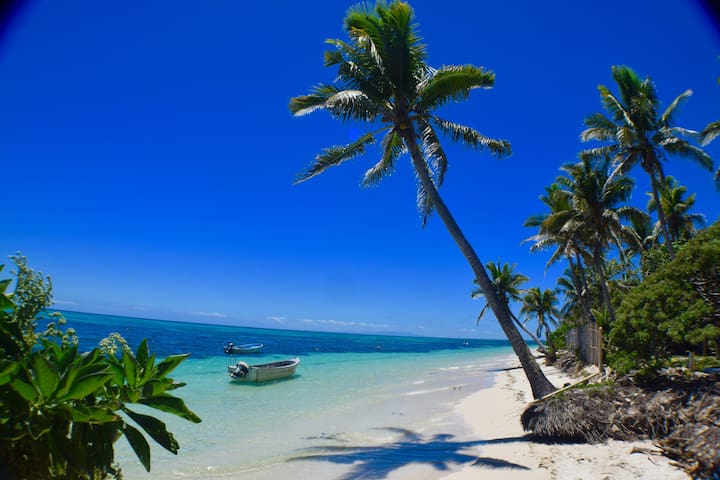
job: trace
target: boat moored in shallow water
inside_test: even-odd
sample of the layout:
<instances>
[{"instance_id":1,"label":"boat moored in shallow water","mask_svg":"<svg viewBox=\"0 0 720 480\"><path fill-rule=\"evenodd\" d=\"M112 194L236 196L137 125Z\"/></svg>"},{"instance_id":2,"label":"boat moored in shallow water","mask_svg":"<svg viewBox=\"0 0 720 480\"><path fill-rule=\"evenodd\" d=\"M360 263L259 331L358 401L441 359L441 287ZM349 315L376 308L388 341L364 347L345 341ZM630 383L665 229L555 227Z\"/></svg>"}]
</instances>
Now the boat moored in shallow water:
<instances>
[{"instance_id":1,"label":"boat moored in shallow water","mask_svg":"<svg viewBox=\"0 0 720 480\"><path fill-rule=\"evenodd\" d=\"M228 367L228 374L233 382L240 382L257 383L291 377L295 372L297 367L300 362L299 358L272 362L264 364L250 365L242 361Z\"/></svg>"},{"instance_id":2,"label":"boat moored in shallow water","mask_svg":"<svg viewBox=\"0 0 720 480\"><path fill-rule=\"evenodd\" d=\"M241 353L244 354L255 353L259 353L263 349L264 345L263 343L252 343L239 345L235 345L234 342L229 342L224 348L225 353L230 354L237 354Z\"/></svg>"}]
</instances>

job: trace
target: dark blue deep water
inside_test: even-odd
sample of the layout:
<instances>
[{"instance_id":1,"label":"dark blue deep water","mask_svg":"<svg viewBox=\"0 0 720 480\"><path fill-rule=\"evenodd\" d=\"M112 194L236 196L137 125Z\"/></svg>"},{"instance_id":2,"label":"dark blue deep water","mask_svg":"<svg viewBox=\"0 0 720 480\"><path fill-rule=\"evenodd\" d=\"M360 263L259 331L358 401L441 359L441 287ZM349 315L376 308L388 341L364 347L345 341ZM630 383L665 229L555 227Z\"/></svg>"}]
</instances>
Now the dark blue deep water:
<instances>
[{"instance_id":1,"label":"dark blue deep water","mask_svg":"<svg viewBox=\"0 0 720 480\"><path fill-rule=\"evenodd\" d=\"M365 353L381 351L385 353L429 353L442 350L476 349L504 347L510 344L504 340L465 339L330 333L201 324L67 311L61 311L67 321L66 327L74 328L78 336L81 350L89 350L97 346L98 342L114 331L121 334L134 350L143 338L147 338L150 351L160 357L172 354L190 353L195 359L224 355L223 346L231 341L237 344L260 342L264 344L264 353L269 354L300 356L316 353ZM45 327L40 323L39 328Z\"/></svg>"}]
</instances>

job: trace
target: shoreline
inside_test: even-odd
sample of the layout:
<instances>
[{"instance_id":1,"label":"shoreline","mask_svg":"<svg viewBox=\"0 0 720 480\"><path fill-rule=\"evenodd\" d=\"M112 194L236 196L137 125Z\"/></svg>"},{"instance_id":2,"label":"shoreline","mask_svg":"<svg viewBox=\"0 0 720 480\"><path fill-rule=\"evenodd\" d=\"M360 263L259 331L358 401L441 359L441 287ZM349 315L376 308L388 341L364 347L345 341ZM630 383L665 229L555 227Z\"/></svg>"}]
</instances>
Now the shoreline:
<instances>
[{"instance_id":1,"label":"shoreline","mask_svg":"<svg viewBox=\"0 0 720 480\"><path fill-rule=\"evenodd\" d=\"M568 479L586 479L593 478L607 480L637 478L650 478L662 480L685 480L689 478L683 471L671 465L671 460L663 456L640 453L631 453L634 447L653 449L650 440L629 442L612 440L596 444L573 443L557 444L533 442L526 435L520 423L520 416L532 398L529 384L521 368L497 372L494 376L492 386L470 395L459 402L455 410L472 430L474 437L483 440L482 444L467 452L477 457L475 461L467 463L452 473L440 472L434 478L438 480L467 480L480 478L492 480L518 479L523 480ZM543 365L540 360L542 370L553 384L559 387L576 380L554 367ZM518 366L515 359L509 367Z\"/></svg>"}]
</instances>

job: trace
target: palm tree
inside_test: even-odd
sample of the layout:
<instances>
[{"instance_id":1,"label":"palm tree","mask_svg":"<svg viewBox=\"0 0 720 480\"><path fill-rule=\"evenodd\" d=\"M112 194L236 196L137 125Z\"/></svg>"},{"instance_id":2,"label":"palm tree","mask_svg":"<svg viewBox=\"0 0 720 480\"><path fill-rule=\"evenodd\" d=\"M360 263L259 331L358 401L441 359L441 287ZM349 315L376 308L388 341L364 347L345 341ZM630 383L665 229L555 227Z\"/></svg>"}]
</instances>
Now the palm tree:
<instances>
[{"instance_id":1,"label":"palm tree","mask_svg":"<svg viewBox=\"0 0 720 480\"><path fill-rule=\"evenodd\" d=\"M563 257L567 259L575 290L578 294L578 301L590 323L596 323L587 296L589 291L587 284L583 260L591 257L581 243L579 237L572 227L572 220L576 213L573 208L572 195L568 192L562 189L558 183L552 183L546 190L546 194L539 197L542 202L549 207L550 212L532 216L525 221L524 226L539 228L539 233L524 241L534 241L529 251L534 252L555 246L555 250L546 264L546 271L550 266Z\"/></svg>"},{"instance_id":2,"label":"palm tree","mask_svg":"<svg viewBox=\"0 0 720 480\"><path fill-rule=\"evenodd\" d=\"M701 148L690 144L683 136L695 136L698 132L674 126L674 115L677 108L693 93L689 89L675 98L664 112L660 114L658 97L653 83L649 76L642 81L633 70L626 66L612 66L612 75L619 88L619 96L615 96L606 86L599 85L601 102L609 117L601 113L595 113L585 119L586 130L581 133L581 141L595 140L609 143L604 146L584 151L583 155L593 158L600 158L608 156L616 162L616 171L612 174L625 174L638 164L650 176L652 193L656 203L660 204L659 191L664 182L664 173L662 162L669 155L678 155L694 161L711 172L713 168L713 159ZM666 247L673 258L674 252L663 210L658 208L657 213Z\"/></svg>"},{"instance_id":3,"label":"palm tree","mask_svg":"<svg viewBox=\"0 0 720 480\"><path fill-rule=\"evenodd\" d=\"M498 296L502 302L509 306L510 301L521 301L523 291L519 287L530 279L519 273L515 273L516 264L510 265L505 263L501 266L499 260L497 263L489 261L486 265L492 283ZM517 318L511 311L511 315L516 325L538 344L538 348L541 352L546 353L543 345L539 338L535 335L521 322ZM471 295L473 299L484 297L483 289L477 288L472 291ZM486 303L481 310L477 320L478 324L489 308L489 303Z\"/></svg>"},{"instance_id":4,"label":"palm tree","mask_svg":"<svg viewBox=\"0 0 720 480\"><path fill-rule=\"evenodd\" d=\"M612 177L609 172L610 160L606 157L598 162L591 161L588 157L582 157L580 162L575 164L566 164L560 168L567 174L557 178L556 182L565 188L572 201L572 215L565 217L566 221L564 228L591 252L594 270L598 276L602 294L611 319L614 323L615 318L608 283L608 278L605 271L605 251L613 244L623 256L623 244L637 244L638 240L633 229L622 223L622 219L640 218L644 215L639 209L626 205L617 205L628 200L634 187L634 182L628 177Z\"/></svg>"},{"instance_id":5,"label":"palm tree","mask_svg":"<svg viewBox=\"0 0 720 480\"><path fill-rule=\"evenodd\" d=\"M564 270L562 275L556 280L556 292L563 294L564 301L560 309L560 313L559 318L561 318L563 323L568 322L577 325L582 312L580 312L581 304L581 299L583 296L583 292L579 291L575 279L575 274L569 267Z\"/></svg>"},{"instance_id":6,"label":"palm tree","mask_svg":"<svg viewBox=\"0 0 720 480\"><path fill-rule=\"evenodd\" d=\"M551 351L556 351L550 335L551 329L551 325L557 328L559 325L557 319L560 313L557 307L557 297L554 291L549 289L541 291L539 287L533 287L526 292L523 298L523 304L520 311L527 322L533 319L537 320L537 336L541 338L544 331L546 339Z\"/></svg>"},{"instance_id":7,"label":"palm tree","mask_svg":"<svg viewBox=\"0 0 720 480\"><path fill-rule=\"evenodd\" d=\"M674 177L667 176L664 184L660 191L660 201L668 226L668 232L672 241L676 242L693 238L697 233L696 225L700 226L704 226L706 220L704 215L700 213L688 213L695 203L695 194L692 194L686 198L683 198L687 191L685 187L678 184ZM657 210L657 205L653 196L649 194L650 198L647 205L648 211L652 212Z\"/></svg>"},{"instance_id":8,"label":"palm tree","mask_svg":"<svg viewBox=\"0 0 720 480\"><path fill-rule=\"evenodd\" d=\"M519 359L536 398L556 389L545 377L513 323L508 307L498 297L481 261L457 224L438 192L447 168L447 159L439 139L439 132L476 149L487 150L499 157L511 153L509 142L488 138L472 128L452 122L438 116L436 110L448 102L466 100L471 90L477 88L490 88L494 82L494 73L483 68L469 65L432 68L425 64L426 51L417 32L413 11L408 4L398 1L378 3L374 9L362 4L352 7L345 16L344 25L350 42L334 39L326 41L336 49L325 53L325 66L338 68L336 84L318 84L310 94L291 98L289 108L294 115L303 115L325 108L335 119L365 122L378 129L366 133L350 144L326 148L317 156L311 166L297 177L297 182L302 182L365 152L367 146L375 141L376 134L383 133L381 159L364 174L362 185L375 184L392 171L396 161L403 153L408 153L418 180L418 204L424 223L432 210L436 211L471 267L488 303Z\"/></svg>"},{"instance_id":9,"label":"palm tree","mask_svg":"<svg viewBox=\"0 0 720 480\"><path fill-rule=\"evenodd\" d=\"M701 131L699 139L701 147L707 145L720 135L720 121L715 121L710 123ZM716 183L716 188L720 190L720 168L715 171L714 179ZM720 84L720 78L717 79L718 83Z\"/></svg>"}]
</instances>

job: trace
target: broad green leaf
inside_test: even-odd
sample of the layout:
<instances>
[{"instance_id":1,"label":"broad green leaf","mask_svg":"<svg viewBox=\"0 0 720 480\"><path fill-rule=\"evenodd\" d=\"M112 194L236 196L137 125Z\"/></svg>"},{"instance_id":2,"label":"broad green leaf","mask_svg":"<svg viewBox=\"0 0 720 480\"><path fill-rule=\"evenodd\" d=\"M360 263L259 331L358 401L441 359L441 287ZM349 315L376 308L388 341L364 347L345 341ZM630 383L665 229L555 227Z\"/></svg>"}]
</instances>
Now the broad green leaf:
<instances>
[{"instance_id":1,"label":"broad green leaf","mask_svg":"<svg viewBox=\"0 0 720 480\"><path fill-rule=\"evenodd\" d=\"M78 400L96 391L112 377L112 374L108 372L102 372L100 373L96 373L82 377L78 377L73 383L68 393L62 397L58 399L59 401L74 400Z\"/></svg>"},{"instance_id":2,"label":"broad green leaf","mask_svg":"<svg viewBox=\"0 0 720 480\"><path fill-rule=\"evenodd\" d=\"M61 372L65 371L74 361L77 357L77 344L63 350L62 354L57 357L57 361L58 367Z\"/></svg>"},{"instance_id":3,"label":"broad green leaf","mask_svg":"<svg viewBox=\"0 0 720 480\"><path fill-rule=\"evenodd\" d=\"M173 433L168 432L165 423L154 417L138 413L128 409L122 410L130 416L130 418L143 428L154 440L164 448L176 455L179 448L179 444L172 434Z\"/></svg>"},{"instance_id":4,"label":"broad green leaf","mask_svg":"<svg viewBox=\"0 0 720 480\"><path fill-rule=\"evenodd\" d=\"M97 359L100 354L99 348L95 348L89 352L86 352L82 354L82 362L83 366L88 365L95 363Z\"/></svg>"},{"instance_id":5,"label":"broad green leaf","mask_svg":"<svg viewBox=\"0 0 720 480\"><path fill-rule=\"evenodd\" d=\"M201 419L193 412L189 410L182 399L169 395L161 395L153 397L140 399L139 403L149 406L153 408L179 416L195 423L200 423Z\"/></svg>"},{"instance_id":6,"label":"broad green leaf","mask_svg":"<svg viewBox=\"0 0 720 480\"><path fill-rule=\"evenodd\" d=\"M122 361L124 369L127 384L131 386L136 386L137 380L137 371L136 360L133 355L125 351L122 355Z\"/></svg>"},{"instance_id":7,"label":"broad green leaf","mask_svg":"<svg viewBox=\"0 0 720 480\"><path fill-rule=\"evenodd\" d=\"M140 431L128 424L124 424L122 430L131 447L145 468L148 473L150 470L150 462L151 460L149 444Z\"/></svg>"},{"instance_id":8,"label":"broad green leaf","mask_svg":"<svg viewBox=\"0 0 720 480\"><path fill-rule=\"evenodd\" d=\"M12 281L12 279L6 279L0 281L0 293L4 293Z\"/></svg>"},{"instance_id":9,"label":"broad green leaf","mask_svg":"<svg viewBox=\"0 0 720 480\"><path fill-rule=\"evenodd\" d=\"M107 423L120 420L120 417L109 410L105 408L81 406L83 405L78 405L74 407L70 407L69 411L74 422L93 423L99 424L100 423Z\"/></svg>"},{"instance_id":10,"label":"broad green leaf","mask_svg":"<svg viewBox=\"0 0 720 480\"><path fill-rule=\"evenodd\" d=\"M98 362L87 365L82 366L78 374L81 377L98 373L108 373L109 368L107 363L103 361L96 361Z\"/></svg>"},{"instance_id":11,"label":"broad green leaf","mask_svg":"<svg viewBox=\"0 0 720 480\"><path fill-rule=\"evenodd\" d=\"M14 378L10 383L11 387L26 400L29 402L34 403L39 396L38 390L32 385L18 378Z\"/></svg>"},{"instance_id":12,"label":"broad green leaf","mask_svg":"<svg viewBox=\"0 0 720 480\"><path fill-rule=\"evenodd\" d=\"M60 398L67 394L78 375L80 368L78 363L74 363L68 368L61 377L56 393L56 397Z\"/></svg>"},{"instance_id":13,"label":"broad green leaf","mask_svg":"<svg viewBox=\"0 0 720 480\"><path fill-rule=\"evenodd\" d=\"M138 364L142 365L145 364L148 357L147 339L143 339L137 349L135 355Z\"/></svg>"},{"instance_id":14,"label":"broad green leaf","mask_svg":"<svg viewBox=\"0 0 720 480\"><path fill-rule=\"evenodd\" d=\"M17 362L12 361L4 359L0 359L0 385L3 385L7 383L11 380L13 374L19 370L20 366Z\"/></svg>"},{"instance_id":15,"label":"broad green leaf","mask_svg":"<svg viewBox=\"0 0 720 480\"><path fill-rule=\"evenodd\" d=\"M167 375L189 356L189 354L183 354L181 355L172 355L167 357L157 365L156 374L153 376L157 379L163 378Z\"/></svg>"},{"instance_id":16,"label":"broad green leaf","mask_svg":"<svg viewBox=\"0 0 720 480\"><path fill-rule=\"evenodd\" d=\"M68 407L68 412L72 421L77 423L81 423L88 422L91 417L90 413L87 406L82 405L77 405Z\"/></svg>"},{"instance_id":17,"label":"broad green leaf","mask_svg":"<svg viewBox=\"0 0 720 480\"><path fill-rule=\"evenodd\" d=\"M38 389L44 398L50 398L57 387L59 382L59 376L56 370L45 357L40 354L34 354L32 360L32 365Z\"/></svg>"},{"instance_id":18,"label":"broad green leaf","mask_svg":"<svg viewBox=\"0 0 720 480\"><path fill-rule=\"evenodd\" d=\"M125 373L123 365L114 358L109 358L107 363L109 370L113 375L113 382L118 385L124 385L125 381Z\"/></svg>"},{"instance_id":19,"label":"broad green leaf","mask_svg":"<svg viewBox=\"0 0 720 480\"><path fill-rule=\"evenodd\" d=\"M143 371L142 377L140 380L143 385L150 380L155 372L155 359L156 357L154 353L148 358L146 359L145 364Z\"/></svg>"}]
</instances>

